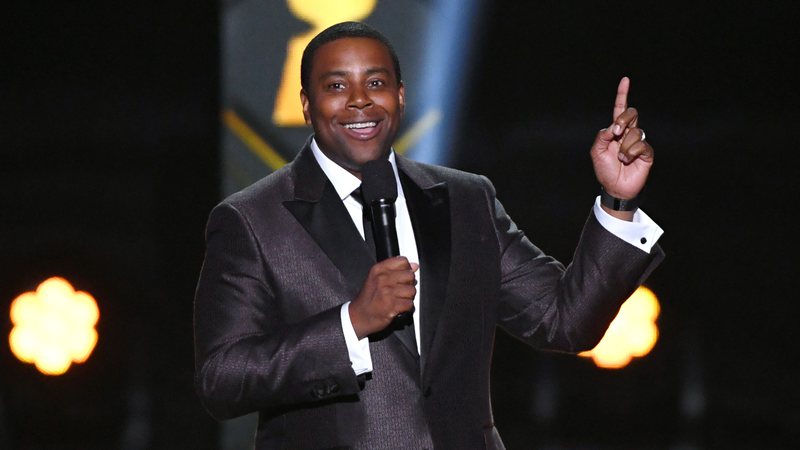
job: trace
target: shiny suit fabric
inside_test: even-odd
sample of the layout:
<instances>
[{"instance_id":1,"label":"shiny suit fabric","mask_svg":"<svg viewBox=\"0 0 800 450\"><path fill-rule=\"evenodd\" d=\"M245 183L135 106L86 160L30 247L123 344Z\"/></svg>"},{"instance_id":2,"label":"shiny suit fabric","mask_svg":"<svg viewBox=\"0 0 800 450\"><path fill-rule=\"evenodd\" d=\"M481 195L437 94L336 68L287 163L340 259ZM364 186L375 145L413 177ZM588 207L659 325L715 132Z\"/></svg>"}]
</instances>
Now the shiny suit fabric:
<instances>
[{"instance_id":1,"label":"shiny suit fabric","mask_svg":"<svg viewBox=\"0 0 800 450\"><path fill-rule=\"evenodd\" d=\"M594 347L621 305L664 256L659 246L647 254L607 232L590 213L572 262L567 267L542 252L516 227L497 200L492 185L485 177L442 167L423 164L396 156L420 256L421 296L419 357L390 329L369 339L374 370L367 378L354 376L340 322L340 305L355 298L374 260L330 182L317 164L307 142L293 162L221 202L211 212L206 230L207 250L195 296L195 387L205 407L215 418L224 419L259 411L256 449L496 449L504 447L493 422L490 399L490 364L496 326L538 348L573 352Z\"/></svg>"}]
</instances>

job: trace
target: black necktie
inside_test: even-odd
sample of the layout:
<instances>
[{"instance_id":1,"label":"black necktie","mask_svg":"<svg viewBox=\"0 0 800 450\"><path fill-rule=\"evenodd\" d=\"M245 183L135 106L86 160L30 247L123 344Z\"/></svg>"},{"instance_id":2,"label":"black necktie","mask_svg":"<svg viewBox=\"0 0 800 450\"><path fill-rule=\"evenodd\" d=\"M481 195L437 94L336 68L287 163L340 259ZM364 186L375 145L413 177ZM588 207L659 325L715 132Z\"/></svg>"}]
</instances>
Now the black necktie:
<instances>
[{"instance_id":1,"label":"black necktie","mask_svg":"<svg viewBox=\"0 0 800 450\"><path fill-rule=\"evenodd\" d=\"M361 189L361 185L351 193L351 196L361 204L362 208L362 223L365 242L369 248L372 256L375 257L376 254L375 245L372 228L371 216L369 208L365 205L365 201Z\"/></svg>"},{"instance_id":2,"label":"black necktie","mask_svg":"<svg viewBox=\"0 0 800 450\"><path fill-rule=\"evenodd\" d=\"M413 354L417 357L419 357L416 345L416 338L412 313L409 312L398 317L390 327L394 328L395 332L401 340L405 341L407 346L411 349ZM361 188L359 185L350 195L362 205L362 221L364 232L365 241L371 251L371 255L376 256L375 244L372 229L372 220L370 211L365 202Z\"/></svg>"}]
</instances>

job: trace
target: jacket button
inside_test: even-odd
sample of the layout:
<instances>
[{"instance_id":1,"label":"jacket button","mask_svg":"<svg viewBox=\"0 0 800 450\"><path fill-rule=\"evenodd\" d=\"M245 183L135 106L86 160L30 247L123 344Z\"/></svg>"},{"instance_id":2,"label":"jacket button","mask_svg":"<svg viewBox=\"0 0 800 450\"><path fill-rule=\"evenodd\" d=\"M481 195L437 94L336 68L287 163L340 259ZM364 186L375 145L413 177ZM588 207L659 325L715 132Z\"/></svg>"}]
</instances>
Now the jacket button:
<instances>
[{"instance_id":1,"label":"jacket button","mask_svg":"<svg viewBox=\"0 0 800 450\"><path fill-rule=\"evenodd\" d=\"M312 397L319 399L324 398L326 394L326 390L324 386L318 385L316 385L312 387L311 393Z\"/></svg>"}]
</instances>

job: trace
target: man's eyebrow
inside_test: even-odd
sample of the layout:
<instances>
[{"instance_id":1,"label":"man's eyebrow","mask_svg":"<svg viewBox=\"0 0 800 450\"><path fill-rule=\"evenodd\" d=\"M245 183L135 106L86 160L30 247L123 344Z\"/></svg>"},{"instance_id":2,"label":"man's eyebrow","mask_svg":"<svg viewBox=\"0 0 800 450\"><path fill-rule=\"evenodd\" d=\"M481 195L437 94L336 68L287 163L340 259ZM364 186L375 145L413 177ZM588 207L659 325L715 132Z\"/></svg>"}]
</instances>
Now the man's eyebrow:
<instances>
[{"instance_id":1,"label":"man's eyebrow","mask_svg":"<svg viewBox=\"0 0 800 450\"><path fill-rule=\"evenodd\" d=\"M387 74L387 76L390 72L387 68L381 67L377 67L373 68L370 68L366 70L367 75L382 74Z\"/></svg>"},{"instance_id":2,"label":"man's eyebrow","mask_svg":"<svg viewBox=\"0 0 800 450\"><path fill-rule=\"evenodd\" d=\"M320 75L319 79L322 80L332 77L344 77L352 73L351 71L343 70L331 70ZM378 74L385 74L387 75L391 73L388 68L380 67L375 67L371 68L367 68L364 72L367 76Z\"/></svg>"},{"instance_id":3,"label":"man's eyebrow","mask_svg":"<svg viewBox=\"0 0 800 450\"><path fill-rule=\"evenodd\" d=\"M319 80L324 80L328 78L335 77L342 77L346 76L349 72L342 70L334 70L326 72L325 72L321 74L320 73Z\"/></svg>"}]
</instances>

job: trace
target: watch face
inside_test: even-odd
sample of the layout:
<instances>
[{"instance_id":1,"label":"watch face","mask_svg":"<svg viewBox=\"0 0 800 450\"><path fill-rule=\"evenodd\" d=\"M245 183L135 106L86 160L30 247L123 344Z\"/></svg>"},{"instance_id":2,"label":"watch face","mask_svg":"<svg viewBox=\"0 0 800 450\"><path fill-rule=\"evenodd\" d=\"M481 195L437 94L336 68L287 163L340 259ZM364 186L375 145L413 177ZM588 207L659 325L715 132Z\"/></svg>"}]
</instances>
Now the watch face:
<instances>
[{"instance_id":1,"label":"watch face","mask_svg":"<svg viewBox=\"0 0 800 450\"><path fill-rule=\"evenodd\" d=\"M222 3L221 34L221 139L223 194L235 192L270 173L293 159L312 131L304 122L300 97L300 59L305 46L321 30L341 21L362 21L378 29L389 39L399 57L405 88L405 112L394 145L396 152L418 152L446 123L442 98L454 98L452 79L463 80L465 70L452 60L463 54L455 50L471 43L463 35L469 31L453 25L468 22L435 6L437 2L418 0L229 0ZM460 8L464 17L469 8ZM450 76L456 70L462 72L456 76ZM459 3L462 7L471 1Z\"/></svg>"}]
</instances>

